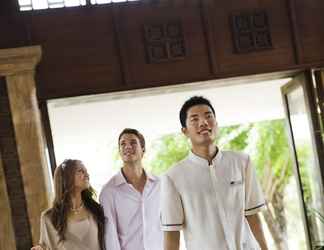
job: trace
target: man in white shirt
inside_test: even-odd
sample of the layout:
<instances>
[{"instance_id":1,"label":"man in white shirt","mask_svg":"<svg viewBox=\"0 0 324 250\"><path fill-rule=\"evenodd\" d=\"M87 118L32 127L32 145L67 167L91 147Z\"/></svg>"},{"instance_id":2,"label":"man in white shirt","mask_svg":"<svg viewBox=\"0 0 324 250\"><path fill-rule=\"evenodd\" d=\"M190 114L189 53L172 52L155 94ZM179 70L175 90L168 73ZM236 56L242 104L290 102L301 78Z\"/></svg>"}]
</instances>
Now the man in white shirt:
<instances>
[{"instance_id":1,"label":"man in white shirt","mask_svg":"<svg viewBox=\"0 0 324 250\"><path fill-rule=\"evenodd\" d=\"M185 102L180 111L180 119L183 133L191 140L192 150L188 157L169 170L162 178L161 191L161 220L164 233L164 250L179 250L179 244L180 230L183 230L187 250L267 250L261 224L257 213L264 207L265 203L255 172L248 155L229 151L220 151L214 143L217 132L217 125L214 109L208 100L202 97L194 96Z\"/></svg>"},{"instance_id":2,"label":"man in white shirt","mask_svg":"<svg viewBox=\"0 0 324 250\"><path fill-rule=\"evenodd\" d=\"M163 233L160 227L160 184L158 178L145 172L142 164L142 160L145 150L145 141L143 136L138 130L126 128L122 131L118 141L120 154L123 162L123 166L119 172L109 180L102 190L99 197L100 202L103 207L106 219L106 224L105 241L107 250L163 250Z\"/></svg>"}]
</instances>

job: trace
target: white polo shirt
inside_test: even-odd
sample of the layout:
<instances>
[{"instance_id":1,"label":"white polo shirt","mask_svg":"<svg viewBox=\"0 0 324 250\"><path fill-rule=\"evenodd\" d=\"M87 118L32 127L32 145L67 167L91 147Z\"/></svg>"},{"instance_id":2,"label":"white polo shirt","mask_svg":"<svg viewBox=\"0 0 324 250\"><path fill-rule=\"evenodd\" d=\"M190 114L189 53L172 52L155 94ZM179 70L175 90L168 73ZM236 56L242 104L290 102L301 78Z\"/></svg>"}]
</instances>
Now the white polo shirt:
<instances>
[{"instance_id":1,"label":"white polo shirt","mask_svg":"<svg viewBox=\"0 0 324 250\"><path fill-rule=\"evenodd\" d=\"M260 248L252 233L245 216L254 214L264 207L265 203L261 189L256 177L255 171L251 164L249 156L241 153L226 151L219 151L210 165L207 160L198 156L191 152L188 157L169 170L162 178L161 195L161 222L163 231L178 231L183 230L187 250L259 250Z\"/></svg>"},{"instance_id":2,"label":"white polo shirt","mask_svg":"<svg viewBox=\"0 0 324 250\"><path fill-rule=\"evenodd\" d=\"M155 176L147 174L147 180L144 187L143 193L139 192L130 184L126 180L121 171L114 175L103 188L99 197L100 202L103 207L106 219L106 224L105 241L107 250L163 250L163 233L160 227L160 180Z\"/></svg>"}]
</instances>

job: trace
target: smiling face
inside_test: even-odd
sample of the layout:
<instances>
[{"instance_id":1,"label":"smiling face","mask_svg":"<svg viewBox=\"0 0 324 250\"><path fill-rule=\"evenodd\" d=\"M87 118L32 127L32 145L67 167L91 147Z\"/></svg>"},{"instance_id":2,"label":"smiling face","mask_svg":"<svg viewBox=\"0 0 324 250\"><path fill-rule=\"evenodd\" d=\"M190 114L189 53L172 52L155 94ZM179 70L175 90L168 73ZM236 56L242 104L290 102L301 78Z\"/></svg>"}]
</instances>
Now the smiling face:
<instances>
[{"instance_id":1,"label":"smiling face","mask_svg":"<svg viewBox=\"0 0 324 250\"><path fill-rule=\"evenodd\" d=\"M74 183L74 189L80 190L82 191L90 187L89 182L89 175L86 168L82 162L78 160L75 166Z\"/></svg>"},{"instance_id":2,"label":"smiling face","mask_svg":"<svg viewBox=\"0 0 324 250\"><path fill-rule=\"evenodd\" d=\"M124 163L133 163L139 161L143 158L144 153L144 149L141 144L139 138L134 134L129 133L125 133L120 137L119 144L119 149L120 155Z\"/></svg>"},{"instance_id":3,"label":"smiling face","mask_svg":"<svg viewBox=\"0 0 324 250\"><path fill-rule=\"evenodd\" d=\"M182 128L182 132L190 139L193 147L198 146L203 146L203 145L207 146L213 143L216 137L217 131L217 124L215 116L213 112L209 106L204 104L200 105L196 105L189 108L187 112L186 127Z\"/></svg>"}]
</instances>

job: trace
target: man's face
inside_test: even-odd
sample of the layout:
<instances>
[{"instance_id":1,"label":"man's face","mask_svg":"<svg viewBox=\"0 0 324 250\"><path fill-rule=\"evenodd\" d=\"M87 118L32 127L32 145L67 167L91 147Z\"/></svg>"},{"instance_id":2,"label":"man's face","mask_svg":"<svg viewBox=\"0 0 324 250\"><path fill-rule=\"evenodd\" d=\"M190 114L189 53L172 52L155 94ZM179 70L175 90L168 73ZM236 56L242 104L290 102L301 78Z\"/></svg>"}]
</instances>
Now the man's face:
<instances>
[{"instance_id":1,"label":"man's face","mask_svg":"<svg viewBox=\"0 0 324 250\"><path fill-rule=\"evenodd\" d=\"M144 150L141 145L139 139L136 135L132 134L127 134L127 133L122 135L119 141L119 149L120 155L123 161L123 162L127 163L139 161L143 158Z\"/></svg>"},{"instance_id":2,"label":"man's face","mask_svg":"<svg viewBox=\"0 0 324 250\"><path fill-rule=\"evenodd\" d=\"M182 128L182 132L190 139L193 146L205 145L209 145L213 143L216 137L217 129L217 124L215 116L211 109L208 105L197 105L192 107L187 111L186 128Z\"/></svg>"}]
</instances>

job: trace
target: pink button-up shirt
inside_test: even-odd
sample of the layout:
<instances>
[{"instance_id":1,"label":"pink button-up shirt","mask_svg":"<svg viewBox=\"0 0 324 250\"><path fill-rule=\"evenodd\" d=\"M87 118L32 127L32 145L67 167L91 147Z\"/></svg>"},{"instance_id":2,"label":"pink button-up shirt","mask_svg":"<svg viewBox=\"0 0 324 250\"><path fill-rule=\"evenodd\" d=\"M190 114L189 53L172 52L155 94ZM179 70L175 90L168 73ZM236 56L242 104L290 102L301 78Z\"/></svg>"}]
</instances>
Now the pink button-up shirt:
<instances>
[{"instance_id":1,"label":"pink button-up shirt","mask_svg":"<svg viewBox=\"0 0 324 250\"><path fill-rule=\"evenodd\" d=\"M103 207L106 219L106 224L105 241L107 250L163 250L163 234L160 228L160 182L157 177L147 174L147 180L142 194L136 190L133 186L126 181L121 171L114 175L103 188L99 197L100 202Z\"/></svg>"}]
</instances>

